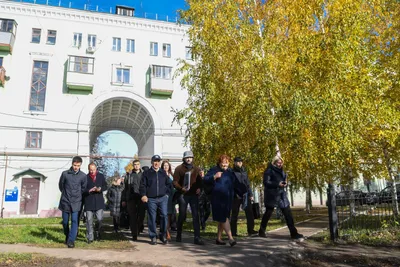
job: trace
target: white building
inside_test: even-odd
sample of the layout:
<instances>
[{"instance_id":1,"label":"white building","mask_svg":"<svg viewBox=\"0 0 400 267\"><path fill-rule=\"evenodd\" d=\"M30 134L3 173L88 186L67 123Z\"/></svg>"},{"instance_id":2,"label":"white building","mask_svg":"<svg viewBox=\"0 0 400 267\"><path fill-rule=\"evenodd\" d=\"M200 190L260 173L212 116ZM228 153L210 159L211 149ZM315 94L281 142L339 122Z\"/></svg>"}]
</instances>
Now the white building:
<instances>
[{"instance_id":1,"label":"white building","mask_svg":"<svg viewBox=\"0 0 400 267\"><path fill-rule=\"evenodd\" d=\"M60 195L58 184L61 171L70 168L72 156L79 155L84 158L83 168L85 172L94 142L99 135L110 130L120 130L132 136L138 146L138 155L147 165L152 154L159 154L162 158L169 159L176 165L180 162L184 150L183 143L184 136L177 124L172 124L174 115L170 108L183 108L188 94L180 88L179 77L172 79L180 59L191 59L190 49L186 33L188 26L180 26L174 23L139 18L133 17L134 10L118 6L116 14L111 14L66 8L7 1L0 1L0 123L0 189L4 216L47 216L56 214Z\"/></svg>"}]
</instances>

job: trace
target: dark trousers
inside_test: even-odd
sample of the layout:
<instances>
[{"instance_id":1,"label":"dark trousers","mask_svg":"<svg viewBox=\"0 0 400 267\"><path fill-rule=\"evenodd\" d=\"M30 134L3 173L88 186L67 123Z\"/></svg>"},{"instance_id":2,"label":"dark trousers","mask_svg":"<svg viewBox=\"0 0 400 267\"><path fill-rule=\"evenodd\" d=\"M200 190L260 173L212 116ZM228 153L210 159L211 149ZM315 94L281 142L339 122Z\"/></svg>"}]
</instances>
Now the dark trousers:
<instances>
[{"instance_id":1,"label":"dark trousers","mask_svg":"<svg viewBox=\"0 0 400 267\"><path fill-rule=\"evenodd\" d=\"M78 211L74 212L68 212L62 211L62 226L63 224L64 233L66 237L66 241L69 242L75 242L77 236L78 230ZM69 221L71 217L71 228L69 228Z\"/></svg>"},{"instance_id":2,"label":"dark trousers","mask_svg":"<svg viewBox=\"0 0 400 267\"><path fill-rule=\"evenodd\" d=\"M143 224L144 219L145 215L145 211L144 204L139 197L135 197L134 199L128 201L127 204L127 208L129 216L129 222L132 235L133 236L137 236Z\"/></svg>"},{"instance_id":3,"label":"dark trousers","mask_svg":"<svg viewBox=\"0 0 400 267\"><path fill-rule=\"evenodd\" d=\"M200 223L198 210L199 208L199 203L197 194L192 196L181 196L178 198L179 210L178 225L177 230L178 234L182 233L183 224L186 218L187 206L189 204L191 209L193 221L194 235L195 239L200 237Z\"/></svg>"},{"instance_id":4,"label":"dark trousers","mask_svg":"<svg viewBox=\"0 0 400 267\"><path fill-rule=\"evenodd\" d=\"M160 235L162 238L166 238L166 233L168 220L167 209L168 197L166 194L164 197L156 198L148 198L147 206L148 214L148 225L149 237L152 239L157 237L156 220L156 216L157 210L160 210Z\"/></svg>"},{"instance_id":5,"label":"dark trousers","mask_svg":"<svg viewBox=\"0 0 400 267\"><path fill-rule=\"evenodd\" d=\"M281 208L281 210L285 218L287 226L288 226L291 236L295 236L298 233L297 230L294 225L294 222L290 207L285 207L287 208ZM265 232L268 222L271 217L274 210L274 208L267 207L265 212L262 218L260 229L260 230Z\"/></svg>"},{"instance_id":6,"label":"dark trousers","mask_svg":"<svg viewBox=\"0 0 400 267\"><path fill-rule=\"evenodd\" d=\"M240 207L243 201L243 200L238 198L234 198L232 205L232 211L230 223L231 227L232 235L237 235L237 224ZM250 204L248 204L245 210L246 217L247 223L247 230L248 234L251 234L254 230L254 217L253 215L251 202L249 197L248 202Z\"/></svg>"},{"instance_id":7,"label":"dark trousers","mask_svg":"<svg viewBox=\"0 0 400 267\"><path fill-rule=\"evenodd\" d=\"M206 225L206 223L211 213L211 203L209 195L208 197L203 191L199 198L199 210L201 227L204 229L205 229Z\"/></svg>"},{"instance_id":8,"label":"dark trousers","mask_svg":"<svg viewBox=\"0 0 400 267\"><path fill-rule=\"evenodd\" d=\"M117 230L115 231L119 230L119 225L120 217L118 216L113 216L113 222L114 230Z\"/></svg>"}]
</instances>

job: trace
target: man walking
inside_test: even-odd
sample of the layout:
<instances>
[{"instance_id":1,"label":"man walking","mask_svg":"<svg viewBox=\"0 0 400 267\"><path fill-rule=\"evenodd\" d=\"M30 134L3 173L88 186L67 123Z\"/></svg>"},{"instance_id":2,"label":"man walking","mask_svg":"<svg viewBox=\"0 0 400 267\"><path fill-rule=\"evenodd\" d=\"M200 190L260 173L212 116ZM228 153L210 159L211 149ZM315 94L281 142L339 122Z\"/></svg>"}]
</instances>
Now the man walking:
<instances>
[{"instance_id":1,"label":"man walking","mask_svg":"<svg viewBox=\"0 0 400 267\"><path fill-rule=\"evenodd\" d=\"M66 243L69 248L74 248L78 230L78 212L81 210L82 196L86 188L87 183L87 179L86 174L81 171L80 169L82 162L82 158L78 156L75 156L72 161L72 165L70 169L63 172L61 175L59 182L59 189L61 192L61 196L59 206L59 208L62 212L62 221L65 237L66 235ZM69 221L71 217L71 230L69 227Z\"/></svg>"},{"instance_id":2,"label":"man walking","mask_svg":"<svg viewBox=\"0 0 400 267\"><path fill-rule=\"evenodd\" d=\"M171 181L165 171L161 169L161 157L158 155L154 155L151 159L152 167L143 173L140 188L141 200L145 203L147 203L148 217L148 226L149 236L151 240L150 245L157 245L157 238L156 219L157 209L160 209L160 230L159 239L163 244L167 244L166 234L168 219L167 210L168 198L171 188Z\"/></svg>"},{"instance_id":3,"label":"man walking","mask_svg":"<svg viewBox=\"0 0 400 267\"><path fill-rule=\"evenodd\" d=\"M178 225L176 241L181 243L182 237L182 230L184 221L186 217L187 205L190 204L192 215L193 220L194 236L194 244L200 245L204 245L204 243L200 237L199 203L199 195L201 190L202 184L201 169L193 165L193 161L194 157L192 151L186 151L183 155L183 163L176 168L174 174L174 179L173 184L179 193L183 194L178 198L179 210Z\"/></svg>"},{"instance_id":4,"label":"man walking","mask_svg":"<svg viewBox=\"0 0 400 267\"><path fill-rule=\"evenodd\" d=\"M103 192L107 191L107 184L104 175L98 172L96 164L92 162L89 165L89 173L87 176L87 185L86 189L84 193L84 210L86 214L86 227L87 233L86 235L88 244L92 243L94 239L99 240L102 238L100 232L102 227L102 223L105 204ZM95 236L93 233L93 219L94 215L96 217Z\"/></svg>"},{"instance_id":5,"label":"man walking","mask_svg":"<svg viewBox=\"0 0 400 267\"><path fill-rule=\"evenodd\" d=\"M142 226L145 215L145 211L144 204L141 200L140 189L140 185L142 177L142 173L139 159L132 162L133 170L127 173L124 182L125 186L124 190L122 194L122 205L123 207L127 206L129 217L129 222L133 241L137 241L137 237Z\"/></svg>"},{"instance_id":6,"label":"man walking","mask_svg":"<svg viewBox=\"0 0 400 267\"><path fill-rule=\"evenodd\" d=\"M232 208L231 221L230 220L232 235L237 237L237 223L241 204L245 211L247 223L247 231L249 236L259 233L254 230L254 219L251 202L253 200L253 196L249 181L248 175L243 166L243 161L241 157L234 157L234 168L233 170L236 177L237 182L239 183L241 188L247 188L246 193L242 196L241 196L235 192Z\"/></svg>"}]
</instances>

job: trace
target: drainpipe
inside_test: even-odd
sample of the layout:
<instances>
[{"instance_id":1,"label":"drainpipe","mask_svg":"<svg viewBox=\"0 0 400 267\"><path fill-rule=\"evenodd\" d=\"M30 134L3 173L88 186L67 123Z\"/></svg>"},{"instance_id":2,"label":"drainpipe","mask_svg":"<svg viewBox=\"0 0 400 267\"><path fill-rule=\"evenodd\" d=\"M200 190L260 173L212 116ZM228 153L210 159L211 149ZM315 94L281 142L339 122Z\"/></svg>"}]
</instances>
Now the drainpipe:
<instances>
[{"instance_id":1,"label":"drainpipe","mask_svg":"<svg viewBox=\"0 0 400 267\"><path fill-rule=\"evenodd\" d=\"M1 207L1 218L3 218L4 205L5 193L6 178L7 174L8 159L8 155L5 155L6 159L5 160L5 168L3 184L2 196Z\"/></svg>"}]
</instances>

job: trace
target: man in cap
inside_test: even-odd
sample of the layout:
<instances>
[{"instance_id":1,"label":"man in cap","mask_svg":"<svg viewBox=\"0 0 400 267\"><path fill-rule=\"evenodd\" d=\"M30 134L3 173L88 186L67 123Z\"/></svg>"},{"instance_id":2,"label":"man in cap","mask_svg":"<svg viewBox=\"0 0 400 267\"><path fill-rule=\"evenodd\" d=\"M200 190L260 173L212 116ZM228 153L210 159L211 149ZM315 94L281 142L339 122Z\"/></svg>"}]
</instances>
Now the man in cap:
<instances>
[{"instance_id":1,"label":"man in cap","mask_svg":"<svg viewBox=\"0 0 400 267\"><path fill-rule=\"evenodd\" d=\"M193 220L194 236L194 243L200 245L204 245L204 243L200 237L199 205L198 195L200 194L202 184L201 169L193 165L193 161L194 157L192 151L186 151L183 155L183 163L175 168L173 184L177 191L181 193L181 195L178 199L179 209L179 213L177 229L177 234L176 241L181 243L182 239L182 233L183 223L186 217L187 205L190 204L192 215Z\"/></svg>"},{"instance_id":2,"label":"man in cap","mask_svg":"<svg viewBox=\"0 0 400 267\"><path fill-rule=\"evenodd\" d=\"M149 236L151 240L150 244L155 245L157 244L157 238L156 219L157 209L159 209L161 214L160 229L159 239L163 244L167 244L166 234L168 218L167 211L168 196L171 189L171 181L165 171L161 169L161 157L158 155L154 155L151 159L152 166L142 174L142 178L140 188L141 200L145 203L147 203L148 217L148 228Z\"/></svg>"},{"instance_id":3,"label":"man in cap","mask_svg":"<svg viewBox=\"0 0 400 267\"><path fill-rule=\"evenodd\" d=\"M249 236L259 233L254 230L254 219L251 202L253 200L253 196L249 181L248 175L243 165L243 161L241 157L234 157L234 168L233 170L236 177L237 181L241 188L246 188L246 193L242 196L241 196L235 192L232 208L231 221L230 220L232 235L237 237L237 224L240 207L242 204L242 207L245 211L247 223L247 231Z\"/></svg>"}]
</instances>

